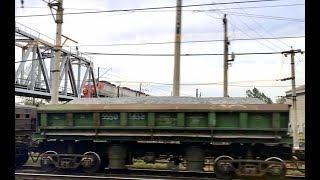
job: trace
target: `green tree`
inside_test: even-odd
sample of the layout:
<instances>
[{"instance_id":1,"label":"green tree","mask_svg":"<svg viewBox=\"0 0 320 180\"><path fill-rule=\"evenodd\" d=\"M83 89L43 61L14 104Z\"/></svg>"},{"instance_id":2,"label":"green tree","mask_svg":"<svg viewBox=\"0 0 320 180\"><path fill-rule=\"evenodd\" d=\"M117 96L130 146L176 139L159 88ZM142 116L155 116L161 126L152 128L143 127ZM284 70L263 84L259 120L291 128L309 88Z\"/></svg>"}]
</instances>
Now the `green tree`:
<instances>
[{"instance_id":1,"label":"green tree","mask_svg":"<svg viewBox=\"0 0 320 180\"><path fill-rule=\"evenodd\" d=\"M267 97L264 93L261 92L256 88L255 87L251 90L247 90L246 93L247 97L256 98L257 98L269 104L272 104L273 103L271 99L272 98Z\"/></svg>"},{"instance_id":2,"label":"green tree","mask_svg":"<svg viewBox=\"0 0 320 180\"><path fill-rule=\"evenodd\" d=\"M286 98L283 96L281 96L276 99L276 103L283 104L286 102Z\"/></svg>"}]
</instances>

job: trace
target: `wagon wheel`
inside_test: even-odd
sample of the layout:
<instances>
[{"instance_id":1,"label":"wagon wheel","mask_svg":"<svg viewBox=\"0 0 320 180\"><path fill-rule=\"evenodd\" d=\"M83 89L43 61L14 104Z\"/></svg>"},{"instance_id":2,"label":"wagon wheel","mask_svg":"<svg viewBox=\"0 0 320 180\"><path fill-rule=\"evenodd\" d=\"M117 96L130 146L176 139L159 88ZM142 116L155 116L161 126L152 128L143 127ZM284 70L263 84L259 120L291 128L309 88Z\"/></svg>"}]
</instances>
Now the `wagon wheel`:
<instances>
[{"instance_id":1,"label":"wagon wheel","mask_svg":"<svg viewBox=\"0 0 320 180\"><path fill-rule=\"evenodd\" d=\"M277 179L285 179L286 171L286 167L285 162L281 159L277 157L271 157L269 158L268 158L264 161L269 161L280 162L280 165L276 164L272 164L267 167L267 171L266 176L265 174L266 179L270 180Z\"/></svg>"},{"instance_id":2,"label":"wagon wheel","mask_svg":"<svg viewBox=\"0 0 320 180\"><path fill-rule=\"evenodd\" d=\"M43 153L40 156L40 164L42 169L47 172L53 172L56 168L55 164L53 162L52 155L57 155L58 153L54 151L47 151Z\"/></svg>"},{"instance_id":3,"label":"wagon wheel","mask_svg":"<svg viewBox=\"0 0 320 180\"><path fill-rule=\"evenodd\" d=\"M223 155L224 156L219 156L219 157L215 159L214 164L214 171L217 177L217 178L222 179L232 179L232 178L234 175L234 168L232 164L233 163L226 163L221 160L234 160L233 158L229 156Z\"/></svg>"},{"instance_id":4,"label":"wagon wheel","mask_svg":"<svg viewBox=\"0 0 320 180\"><path fill-rule=\"evenodd\" d=\"M99 170L99 168L101 163L101 159L99 155L97 153L93 152L90 151L83 154L84 156L81 161L82 166L82 170L87 173L93 173Z\"/></svg>"}]
</instances>

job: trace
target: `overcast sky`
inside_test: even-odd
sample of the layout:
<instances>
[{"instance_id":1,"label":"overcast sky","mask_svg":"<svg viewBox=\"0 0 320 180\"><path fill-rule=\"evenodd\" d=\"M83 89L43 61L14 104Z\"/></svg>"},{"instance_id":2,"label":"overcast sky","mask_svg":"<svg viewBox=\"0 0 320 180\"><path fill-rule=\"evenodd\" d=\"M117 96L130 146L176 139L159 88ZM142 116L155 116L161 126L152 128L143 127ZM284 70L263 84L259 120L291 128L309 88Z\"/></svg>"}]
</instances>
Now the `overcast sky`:
<instances>
[{"instance_id":1,"label":"overcast sky","mask_svg":"<svg viewBox=\"0 0 320 180\"><path fill-rule=\"evenodd\" d=\"M222 21L223 13L227 13L229 38L231 42L229 52L241 53L246 52L276 52L290 50L290 45L295 49L305 50L305 38L266 40L234 41L231 39L294 36L304 36L305 32L304 17L305 19L304 0L280 0L279 1L222 5L217 5L183 8L182 17L182 41L190 41L223 39L223 25ZM161 44L126 46L91 46L124 43L142 43L174 41L175 18L175 9L165 9L161 10L107 13L64 15L61 33L79 42L79 50L83 52L114 53L174 54L174 44ZM246 89L251 89L255 86L275 101L276 96L284 96L286 91L291 89L291 81L275 81L275 79L290 77L290 58L279 54L272 55L255 55L237 56L229 69L229 96L234 97L244 97ZM107 69L112 68L101 78L119 85L115 81L125 81L120 85L139 90L139 83L132 82L149 82L172 83L173 75L173 65L174 57L107 56L99 55L92 55L95 68L101 67L101 74ZM195 96L195 91L197 87L203 97L221 97L223 93L223 56L196 56L188 57L182 56L181 61L181 83L220 83L212 85L181 86L181 96ZM64 13L89 11L123 9L170 6L175 6L176 0L63 0ZM53 39L55 38L56 25L51 15L39 17L16 17L16 21L47 35ZM223 42L181 43L181 54L223 53ZM24 0L24 8L21 8L21 0L16 0L16 16L38 14L51 14L45 2L40 0ZM146 92L152 95L171 96L172 86L147 83L143 83L142 87ZM305 56L299 54L295 55L296 62L296 82L297 86L305 84ZM183 5L229 2L233 2L237 0L183 0Z\"/></svg>"}]
</instances>

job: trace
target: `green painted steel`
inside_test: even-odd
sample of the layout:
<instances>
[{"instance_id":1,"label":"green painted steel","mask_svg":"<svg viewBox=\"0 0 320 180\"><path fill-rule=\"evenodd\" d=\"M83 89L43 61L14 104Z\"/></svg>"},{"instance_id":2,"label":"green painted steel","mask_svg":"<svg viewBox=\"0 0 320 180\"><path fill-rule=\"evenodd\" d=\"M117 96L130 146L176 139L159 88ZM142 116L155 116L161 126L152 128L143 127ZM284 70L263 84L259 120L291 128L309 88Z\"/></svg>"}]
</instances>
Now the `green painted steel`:
<instances>
[{"instance_id":1,"label":"green painted steel","mask_svg":"<svg viewBox=\"0 0 320 180\"><path fill-rule=\"evenodd\" d=\"M240 113L239 126L241 128L247 128L248 126L248 113Z\"/></svg>"},{"instance_id":2,"label":"green painted steel","mask_svg":"<svg viewBox=\"0 0 320 180\"><path fill-rule=\"evenodd\" d=\"M121 112L120 115L120 125L123 126L127 126L127 121L128 123L127 118L127 113L125 112Z\"/></svg>"},{"instance_id":3,"label":"green painted steel","mask_svg":"<svg viewBox=\"0 0 320 180\"><path fill-rule=\"evenodd\" d=\"M120 140L141 140L155 137L161 140L169 140L173 139L186 142L191 141L207 142L225 140L223 141L237 142L241 140L241 142L271 142L275 140L263 139L263 136L280 136L283 138L277 141L292 144L292 138L286 135L289 119L289 112L273 111L265 111L261 112L253 111L231 111L227 109L224 111L212 111L208 109L208 112L196 111L180 111L170 110L160 111L156 110L134 111L123 111L119 110L115 111L81 111L67 112L62 109L53 113L49 113L43 110L40 114L40 132L44 132L42 137L47 138L49 133L53 133L55 138L59 137L63 138L76 139L86 138L89 140ZM246 139L240 137L243 135L261 138ZM109 135L113 133L117 134L128 134L125 136L119 137L115 135ZM215 138L221 135L225 136L222 138ZM233 138L238 135L240 138ZM69 135L63 135L64 132Z\"/></svg>"},{"instance_id":4,"label":"green painted steel","mask_svg":"<svg viewBox=\"0 0 320 180\"><path fill-rule=\"evenodd\" d=\"M155 125L155 113L153 112L148 112L148 126L150 127L154 127Z\"/></svg>"},{"instance_id":5,"label":"green painted steel","mask_svg":"<svg viewBox=\"0 0 320 180\"><path fill-rule=\"evenodd\" d=\"M287 112L282 112L284 113L280 113L280 127L283 128L288 128L289 118L289 113Z\"/></svg>"},{"instance_id":6,"label":"green painted steel","mask_svg":"<svg viewBox=\"0 0 320 180\"><path fill-rule=\"evenodd\" d=\"M279 123L281 123L280 120L280 113L273 113L272 116L272 128L280 128L281 124Z\"/></svg>"},{"instance_id":7,"label":"green painted steel","mask_svg":"<svg viewBox=\"0 0 320 180\"><path fill-rule=\"evenodd\" d=\"M46 127L47 125L47 114L45 113L41 113L40 118L41 116L40 123L40 127Z\"/></svg>"},{"instance_id":8,"label":"green painted steel","mask_svg":"<svg viewBox=\"0 0 320 180\"><path fill-rule=\"evenodd\" d=\"M93 115L93 113L74 113L73 118L74 127L75 126L94 126Z\"/></svg>"},{"instance_id":9,"label":"green painted steel","mask_svg":"<svg viewBox=\"0 0 320 180\"><path fill-rule=\"evenodd\" d=\"M148 117L147 113L141 112L129 112L128 115L128 126L147 126L148 122Z\"/></svg>"},{"instance_id":10,"label":"green painted steel","mask_svg":"<svg viewBox=\"0 0 320 180\"><path fill-rule=\"evenodd\" d=\"M208 126L211 127L215 127L216 125L216 113L214 112L209 112L208 115Z\"/></svg>"},{"instance_id":11,"label":"green painted steel","mask_svg":"<svg viewBox=\"0 0 320 180\"><path fill-rule=\"evenodd\" d=\"M186 126L189 127L207 127L208 125L208 113L186 113Z\"/></svg>"},{"instance_id":12,"label":"green painted steel","mask_svg":"<svg viewBox=\"0 0 320 180\"><path fill-rule=\"evenodd\" d=\"M74 125L73 122L73 113L67 113L66 116L66 122L67 126L72 127Z\"/></svg>"},{"instance_id":13,"label":"green painted steel","mask_svg":"<svg viewBox=\"0 0 320 180\"><path fill-rule=\"evenodd\" d=\"M120 126L120 113L114 112L103 112L105 113L100 113L100 120L101 126L106 126L104 127L113 126Z\"/></svg>"},{"instance_id":14,"label":"green painted steel","mask_svg":"<svg viewBox=\"0 0 320 180\"><path fill-rule=\"evenodd\" d=\"M156 126L161 126L172 127L176 126L177 121L177 117L176 113L164 112L165 113L159 112L161 113L156 113L155 116Z\"/></svg>"},{"instance_id":15,"label":"green painted steel","mask_svg":"<svg viewBox=\"0 0 320 180\"><path fill-rule=\"evenodd\" d=\"M48 113L47 116L47 126L67 126L66 115L65 113Z\"/></svg>"},{"instance_id":16,"label":"green painted steel","mask_svg":"<svg viewBox=\"0 0 320 180\"><path fill-rule=\"evenodd\" d=\"M217 121L216 123L216 127L239 127L239 113L229 112L218 112L217 114L216 112L216 117Z\"/></svg>"},{"instance_id":17,"label":"green painted steel","mask_svg":"<svg viewBox=\"0 0 320 180\"><path fill-rule=\"evenodd\" d=\"M181 112L179 113L177 113L177 127L185 127L185 113Z\"/></svg>"},{"instance_id":18,"label":"green painted steel","mask_svg":"<svg viewBox=\"0 0 320 180\"><path fill-rule=\"evenodd\" d=\"M253 128L272 128L272 113L250 113L248 116L248 127Z\"/></svg>"},{"instance_id":19,"label":"green painted steel","mask_svg":"<svg viewBox=\"0 0 320 180\"><path fill-rule=\"evenodd\" d=\"M227 128L238 128L245 129L250 128L254 129L277 128L288 128L289 115L288 113L272 112L265 113L245 112L210 112L206 113L202 112L181 112L177 113L171 112L121 112L102 112L96 113L98 120L93 120L93 113L83 112L81 113L41 113L40 116L41 117L40 122L41 127L61 127L68 126L70 127L84 126L112 127L128 126L145 127L162 127L170 129L189 127L200 128L204 127Z\"/></svg>"}]
</instances>

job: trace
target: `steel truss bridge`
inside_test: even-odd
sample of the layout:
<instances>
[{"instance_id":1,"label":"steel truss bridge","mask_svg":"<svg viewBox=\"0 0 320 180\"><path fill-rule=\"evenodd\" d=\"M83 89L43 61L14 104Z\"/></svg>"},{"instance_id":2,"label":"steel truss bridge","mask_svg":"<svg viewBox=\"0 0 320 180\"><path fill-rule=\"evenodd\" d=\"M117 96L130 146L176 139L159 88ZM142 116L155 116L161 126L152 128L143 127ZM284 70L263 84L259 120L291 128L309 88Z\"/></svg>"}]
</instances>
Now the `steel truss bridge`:
<instances>
[{"instance_id":1,"label":"steel truss bridge","mask_svg":"<svg viewBox=\"0 0 320 180\"><path fill-rule=\"evenodd\" d=\"M16 55L17 53L17 48L21 48L21 60L16 58L15 63L16 70L15 73L15 95L20 96L33 97L37 98L50 99L51 97L52 72L55 59L55 44L54 40L28 27L16 22L15 33L15 37ZM68 51L65 47L62 47L61 53L60 66L59 98L62 101L66 101L81 97L82 86L91 84L94 88L95 95L97 98L96 84L94 75L92 58L83 53L79 52L77 48L70 46ZM68 40L67 37L63 44Z\"/></svg>"}]
</instances>

